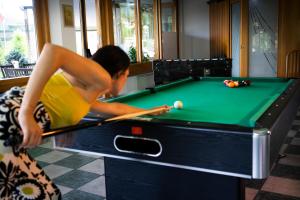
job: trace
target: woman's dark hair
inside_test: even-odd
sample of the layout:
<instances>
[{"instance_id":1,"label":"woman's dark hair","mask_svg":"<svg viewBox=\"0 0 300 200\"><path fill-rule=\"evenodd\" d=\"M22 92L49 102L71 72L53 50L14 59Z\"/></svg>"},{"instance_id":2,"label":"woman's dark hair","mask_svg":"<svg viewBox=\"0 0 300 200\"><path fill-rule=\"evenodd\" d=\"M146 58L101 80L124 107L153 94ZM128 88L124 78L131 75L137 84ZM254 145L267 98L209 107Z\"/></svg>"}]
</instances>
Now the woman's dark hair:
<instances>
[{"instance_id":1,"label":"woman's dark hair","mask_svg":"<svg viewBox=\"0 0 300 200\"><path fill-rule=\"evenodd\" d=\"M120 47L112 45L106 45L108 46L104 46L96 51L92 56L91 59L93 60L102 66L111 76L112 77L120 72L123 72L127 70L129 66L130 62L130 60L128 56Z\"/></svg>"}]
</instances>

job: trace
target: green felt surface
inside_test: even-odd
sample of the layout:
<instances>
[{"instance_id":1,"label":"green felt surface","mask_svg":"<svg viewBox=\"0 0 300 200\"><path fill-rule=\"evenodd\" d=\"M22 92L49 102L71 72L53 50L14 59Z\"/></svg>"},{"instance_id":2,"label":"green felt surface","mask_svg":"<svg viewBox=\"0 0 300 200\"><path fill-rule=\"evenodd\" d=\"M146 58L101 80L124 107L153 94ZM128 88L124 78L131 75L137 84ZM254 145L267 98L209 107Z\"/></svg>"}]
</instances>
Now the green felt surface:
<instances>
[{"instance_id":1,"label":"green felt surface","mask_svg":"<svg viewBox=\"0 0 300 200\"><path fill-rule=\"evenodd\" d=\"M134 106L145 108L150 108L166 104L171 106L177 100L182 101L184 106L182 110L173 109L169 112L160 116L155 116L155 118L164 119L172 119L196 122L206 122L226 124L232 124L249 127L254 127L256 121L287 87L291 81L285 79L271 78L251 78L251 85L247 87L229 88L223 85L224 78L205 78L198 81L196 81L189 79L157 88L157 93L151 94L147 91L138 92L138 93L114 99L114 101L122 102Z\"/></svg>"}]
</instances>

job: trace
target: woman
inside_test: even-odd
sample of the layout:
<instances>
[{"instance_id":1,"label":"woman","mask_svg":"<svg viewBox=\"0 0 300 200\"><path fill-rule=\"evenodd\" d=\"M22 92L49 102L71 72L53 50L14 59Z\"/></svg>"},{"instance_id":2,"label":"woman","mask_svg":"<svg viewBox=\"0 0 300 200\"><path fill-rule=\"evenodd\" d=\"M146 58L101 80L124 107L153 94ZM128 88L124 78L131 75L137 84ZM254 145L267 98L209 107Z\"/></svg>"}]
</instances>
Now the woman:
<instances>
[{"instance_id":1,"label":"woman","mask_svg":"<svg viewBox=\"0 0 300 200\"><path fill-rule=\"evenodd\" d=\"M108 93L116 95L121 91L127 79L129 72L129 59L126 53L116 46L106 46L100 49L89 59L82 57L75 53L64 48L50 44L46 44L43 49L26 87L25 93L22 88L15 87L3 94L0 99L0 199L61 199L61 195L58 189L38 165L27 153L25 149L36 146L41 143L41 134L46 130L50 128L55 128L77 124L89 111L117 115L125 114L144 110L119 103L106 103L97 101L98 97ZM2 142L10 136L16 134L23 134L23 141L20 147L5 147ZM170 108L166 107L165 112Z\"/></svg>"}]
</instances>

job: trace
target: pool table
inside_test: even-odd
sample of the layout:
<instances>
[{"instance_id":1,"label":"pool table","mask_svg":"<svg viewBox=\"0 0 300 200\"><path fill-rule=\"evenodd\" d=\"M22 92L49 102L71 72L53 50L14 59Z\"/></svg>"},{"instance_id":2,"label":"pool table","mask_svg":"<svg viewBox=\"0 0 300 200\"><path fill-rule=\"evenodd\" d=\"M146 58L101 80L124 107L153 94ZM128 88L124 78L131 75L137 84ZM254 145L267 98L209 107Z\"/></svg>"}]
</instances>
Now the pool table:
<instances>
[{"instance_id":1,"label":"pool table","mask_svg":"<svg viewBox=\"0 0 300 200\"><path fill-rule=\"evenodd\" d=\"M300 101L300 80L296 79L268 78L248 78L251 82L250 86L233 88L226 87L223 83L225 78L217 77L206 77L204 78L189 78L164 85L151 88L131 94L112 99L111 102L120 102L144 108L150 108L166 104L171 105L177 100L181 100L185 106L181 110L173 109L164 115L156 116L144 116L77 131L67 134L73 140L66 142L60 136L56 136L56 144L57 148L63 148L103 155L105 159L106 194L108 200L119 200L123 199L134 200L213 199L244 199L244 179L265 179L269 174L271 166L278 157L280 147L290 127ZM96 120L98 116L90 116L85 120ZM242 80L242 78L231 78L235 80Z\"/></svg>"}]
</instances>

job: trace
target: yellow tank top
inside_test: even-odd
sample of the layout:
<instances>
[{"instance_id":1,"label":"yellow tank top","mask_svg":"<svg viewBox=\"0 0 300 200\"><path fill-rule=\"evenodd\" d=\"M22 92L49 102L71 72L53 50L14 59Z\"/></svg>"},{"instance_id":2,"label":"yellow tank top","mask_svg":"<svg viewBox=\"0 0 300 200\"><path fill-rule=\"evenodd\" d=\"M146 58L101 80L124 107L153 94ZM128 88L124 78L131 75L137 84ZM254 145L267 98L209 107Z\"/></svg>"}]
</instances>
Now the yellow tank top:
<instances>
[{"instance_id":1,"label":"yellow tank top","mask_svg":"<svg viewBox=\"0 0 300 200\"><path fill-rule=\"evenodd\" d=\"M90 108L90 104L78 93L68 80L64 77L62 73L57 73L50 78L45 87L43 91L40 99L44 105L47 112L49 113L51 121L51 128L55 128L67 126L77 124L88 112Z\"/></svg>"}]
</instances>

